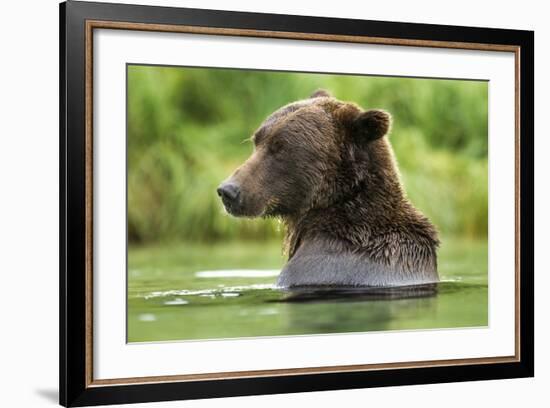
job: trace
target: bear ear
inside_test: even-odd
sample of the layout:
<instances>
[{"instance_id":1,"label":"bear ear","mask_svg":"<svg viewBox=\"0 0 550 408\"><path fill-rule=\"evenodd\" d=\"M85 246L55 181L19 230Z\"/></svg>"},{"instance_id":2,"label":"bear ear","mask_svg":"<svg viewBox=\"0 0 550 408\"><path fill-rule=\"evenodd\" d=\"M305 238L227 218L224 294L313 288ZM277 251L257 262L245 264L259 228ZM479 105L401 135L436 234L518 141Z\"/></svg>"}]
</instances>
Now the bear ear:
<instances>
[{"instance_id":1,"label":"bear ear","mask_svg":"<svg viewBox=\"0 0 550 408\"><path fill-rule=\"evenodd\" d=\"M367 141L368 142L376 140L384 136L389 132L391 125L391 116L387 111L377 110L370 110L359 113L353 121L352 126L352 133L357 140Z\"/></svg>"},{"instance_id":2,"label":"bear ear","mask_svg":"<svg viewBox=\"0 0 550 408\"><path fill-rule=\"evenodd\" d=\"M310 99L314 98L323 97L331 97L330 93L327 91L323 89L319 89L314 92L314 93L310 95Z\"/></svg>"}]
</instances>

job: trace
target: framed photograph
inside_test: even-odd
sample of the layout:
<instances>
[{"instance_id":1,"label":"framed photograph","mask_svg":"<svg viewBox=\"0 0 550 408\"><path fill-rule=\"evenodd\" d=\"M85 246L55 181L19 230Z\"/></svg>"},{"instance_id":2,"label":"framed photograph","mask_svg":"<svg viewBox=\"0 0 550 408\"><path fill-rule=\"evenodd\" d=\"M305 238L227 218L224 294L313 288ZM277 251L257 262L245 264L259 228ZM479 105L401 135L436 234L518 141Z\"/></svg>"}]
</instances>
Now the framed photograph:
<instances>
[{"instance_id":1,"label":"framed photograph","mask_svg":"<svg viewBox=\"0 0 550 408\"><path fill-rule=\"evenodd\" d=\"M533 142L534 32L525 31L68 1L60 5L60 238L60 404L78 406L523 377L534 375L533 280L534 146Z\"/></svg>"}]
</instances>

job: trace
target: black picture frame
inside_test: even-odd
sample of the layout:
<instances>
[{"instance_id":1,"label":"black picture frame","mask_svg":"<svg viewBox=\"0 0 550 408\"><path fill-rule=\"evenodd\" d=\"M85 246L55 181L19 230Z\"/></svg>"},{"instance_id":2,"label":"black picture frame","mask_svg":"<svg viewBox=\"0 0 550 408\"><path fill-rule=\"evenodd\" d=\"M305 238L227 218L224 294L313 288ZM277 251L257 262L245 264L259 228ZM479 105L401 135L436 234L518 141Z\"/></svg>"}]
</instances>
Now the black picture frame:
<instances>
[{"instance_id":1,"label":"black picture frame","mask_svg":"<svg viewBox=\"0 0 550 408\"><path fill-rule=\"evenodd\" d=\"M60 403L65 406L78 406L128 403L344 389L526 377L534 376L534 32L528 31L328 18L130 5L68 1L60 5L60 297ZM521 272L518 279L519 296L517 306L519 322L517 327L519 360L484 364L437 365L407 368L286 375L272 375L242 378L210 379L96 386L90 383L87 368L88 327L87 310L91 301L85 273L87 258L87 218L86 162L87 154L86 137L86 22L99 21L172 25L277 32L316 34L331 36L350 36L435 42L450 42L519 47L519 76L518 127L522 142L517 149L516 163L520 176L516 194L521 203L518 222L520 254L516 262Z\"/></svg>"}]
</instances>

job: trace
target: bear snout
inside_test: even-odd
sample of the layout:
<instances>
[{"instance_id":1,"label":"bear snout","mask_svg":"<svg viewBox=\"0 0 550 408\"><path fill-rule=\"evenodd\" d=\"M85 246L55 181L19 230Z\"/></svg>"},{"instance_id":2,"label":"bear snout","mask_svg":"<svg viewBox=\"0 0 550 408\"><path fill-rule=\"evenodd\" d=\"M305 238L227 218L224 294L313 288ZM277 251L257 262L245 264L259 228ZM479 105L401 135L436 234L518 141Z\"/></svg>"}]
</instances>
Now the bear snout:
<instances>
[{"instance_id":1,"label":"bear snout","mask_svg":"<svg viewBox=\"0 0 550 408\"><path fill-rule=\"evenodd\" d=\"M240 187L236 183L230 182L223 182L217 189L218 196L221 198L224 205L228 211L236 205L238 201L240 194Z\"/></svg>"}]
</instances>

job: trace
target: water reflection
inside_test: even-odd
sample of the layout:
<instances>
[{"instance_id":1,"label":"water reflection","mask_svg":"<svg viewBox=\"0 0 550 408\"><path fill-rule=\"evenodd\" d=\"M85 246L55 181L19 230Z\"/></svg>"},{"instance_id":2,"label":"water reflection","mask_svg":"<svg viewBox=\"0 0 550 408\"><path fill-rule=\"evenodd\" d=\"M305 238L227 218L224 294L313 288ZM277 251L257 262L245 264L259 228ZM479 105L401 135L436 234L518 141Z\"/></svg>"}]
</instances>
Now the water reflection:
<instances>
[{"instance_id":1,"label":"water reflection","mask_svg":"<svg viewBox=\"0 0 550 408\"><path fill-rule=\"evenodd\" d=\"M315 333L334 333L389 330L394 321L403 317L403 315L412 311L416 315L429 313L429 309L435 304L428 300L437 296L438 284L384 288L371 287L365 288L329 288L325 287L313 288L298 288L284 291L282 297L276 301L282 304L280 312L284 315L288 330Z\"/></svg>"},{"instance_id":2,"label":"water reflection","mask_svg":"<svg viewBox=\"0 0 550 408\"><path fill-rule=\"evenodd\" d=\"M151 292L132 300L132 310L138 313L129 316L129 323L133 333L138 332L150 341L161 340L172 340L230 338L307 334L317 334L409 329L482 326L487 324L487 285L483 283L462 282L458 280L446 281L435 284L386 288L320 287L307 287L290 289L282 289L270 284L258 284L227 286L218 285L216 280L211 280L209 289L191 290L183 289Z\"/></svg>"},{"instance_id":3,"label":"water reflection","mask_svg":"<svg viewBox=\"0 0 550 408\"><path fill-rule=\"evenodd\" d=\"M412 298L419 298L435 296L437 293L438 284L434 283L430 284L380 288L381 287L305 287L288 289L283 291L284 296L276 301L283 302L342 301L359 301L363 300L367 301L378 300L392 300Z\"/></svg>"}]
</instances>

